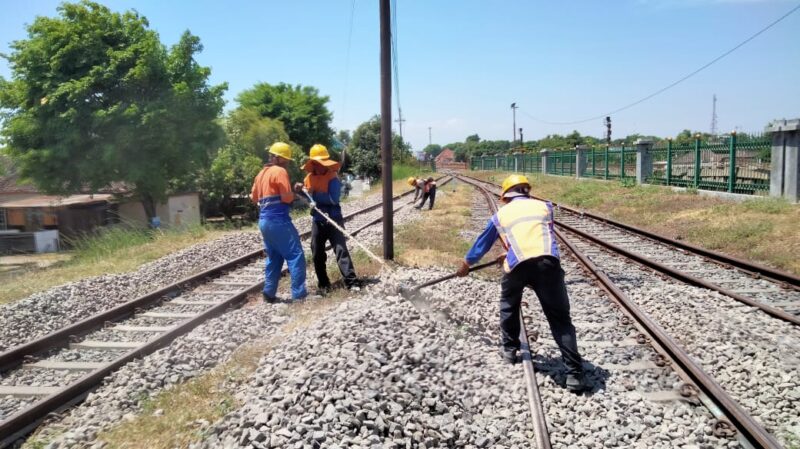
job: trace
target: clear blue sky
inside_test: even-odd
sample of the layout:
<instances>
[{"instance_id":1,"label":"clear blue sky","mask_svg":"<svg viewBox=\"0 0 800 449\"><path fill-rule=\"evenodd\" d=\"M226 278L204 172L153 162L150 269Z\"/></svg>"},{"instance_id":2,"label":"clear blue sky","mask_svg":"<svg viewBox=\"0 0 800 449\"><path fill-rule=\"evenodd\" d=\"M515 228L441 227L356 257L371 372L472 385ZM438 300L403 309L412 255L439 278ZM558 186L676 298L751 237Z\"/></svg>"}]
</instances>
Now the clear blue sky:
<instances>
[{"instance_id":1,"label":"clear blue sky","mask_svg":"<svg viewBox=\"0 0 800 449\"><path fill-rule=\"evenodd\" d=\"M399 0L397 8L400 91L405 137L418 151L428 143L428 127L432 127L434 144L458 141L475 132L485 139L511 139L511 102L518 102L517 127L523 127L526 140L574 130L601 137L602 120L571 126L537 124L530 116L552 121L571 121L602 114L649 94L712 60L796 5L798 0L633 0L556 2L541 0L480 1L476 0L441 1ZM234 106L235 95L259 81L296 83L315 86L329 98L336 129L352 129L379 111L378 0L355 0L349 65L347 59L352 0L244 1L103 0L113 10L135 9L146 16L165 44L172 45L186 28L200 37L206 49L197 59L212 68L212 82L229 82L228 109ZM800 10L727 58L666 93L636 107L612 116L615 137L632 133L673 135L685 128L707 131L710 127L712 94L717 94L719 130L760 131L770 119L800 117ZM0 52L7 52L10 41L26 38L25 26L37 15L55 15L58 0L0 0ZM9 67L0 60L0 75L9 77Z\"/></svg>"}]
</instances>

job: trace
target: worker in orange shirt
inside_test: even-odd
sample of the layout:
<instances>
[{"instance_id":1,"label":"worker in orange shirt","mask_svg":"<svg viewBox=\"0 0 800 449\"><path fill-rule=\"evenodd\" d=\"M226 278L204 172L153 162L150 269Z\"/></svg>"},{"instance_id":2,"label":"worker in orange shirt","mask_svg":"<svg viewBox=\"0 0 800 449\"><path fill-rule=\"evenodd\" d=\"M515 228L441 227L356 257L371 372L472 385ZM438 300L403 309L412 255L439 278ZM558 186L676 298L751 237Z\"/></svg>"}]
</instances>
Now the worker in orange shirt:
<instances>
[{"instance_id":1,"label":"worker in orange shirt","mask_svg":"<svg viewBox=\"0 0 800 449\"><path fill-rule=\"evenodd\" d=\"M341 182L338 176L339 163L331 159L327 148L320 144L316 144L310 148L309 159L303 167L308 174L305 178L303 183L295 183L295 190L299 192L305 187L316 205L312 213L311 249L315 271L318 279L318 294L325 295L331 290L331 283L327 273L327 259L326 244L330 242L346 288L359 290L361 284L356 275L344 234L326 219L323 214L343 228L345 226L340 204Z\"/></svg>"},{"instance_id":2,"label":"worker in orange shirt","mask_svg":"<svg viewBox=\"0 0 800 449\"><path fill-rule=\"evenodd\" d=\"M290 218L289 207L294 198L288 173L285 168L291 161L291 147L283 142L276 142L269 149L270 161L255 178L251 193L251 200L259 205L259 227L263 237L264 246L268 256L265 269L265 280L262 294L265 301L270 303L275 302L279 278L284 260L287 262L291 279L291 293L293 299L302 299L308 296L305 283L306 277L306 268L305 257L298 233Z\"/></svg>"}]
</instances>

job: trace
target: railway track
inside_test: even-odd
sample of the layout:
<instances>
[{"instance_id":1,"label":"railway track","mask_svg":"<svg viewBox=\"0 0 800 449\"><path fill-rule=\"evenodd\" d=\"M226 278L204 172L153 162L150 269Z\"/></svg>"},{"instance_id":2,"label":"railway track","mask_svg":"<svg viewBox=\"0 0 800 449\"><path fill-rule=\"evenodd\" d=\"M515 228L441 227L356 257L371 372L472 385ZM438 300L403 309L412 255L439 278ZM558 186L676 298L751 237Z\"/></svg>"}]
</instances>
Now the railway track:
<instances>
[{"instance_id":1,"label":"railway track","mask_svg":"<svg viewBox=\"0 0 800 449\"><path fill-rule=\"evenodd\" d=\"M557 208L556 223L559 227L583 238L594 242L610 250L688 284L715 291L751 307L755 307L772 316L796 325L800 325L800 277L771 268L745 261L651 233L641 229L592 214L554 204ZM490 190L499 188L495 184L460 175L467 179L488 186Z\"/></svg>"},{"instance_id":2,"label":"railway track","mask_svg":"<svg viewBox=\"0 0 800 449\"><path fill-rule=\"evenodd\" d=\"M58 412L80 401L108 375L133 360L147 355L167 345L176 338L187 333L205 321L241 305L249 294L263 288L263 251L256 251L235 259L26 343L12 348L0 354L0 448L7 447L32 430L50 414ZM381 201L344 216L351 233L356 234L382 220ZM414 190L395 196L393 200L401 200ZM394 207L395 212L411 203L404 202ZM311 234L307 229L300 236L304 240ZM440 182L445 185L452 178Z\"/></svg>"},{"instance_id":3,"label":"railway track","mask_svg":"<svg viewBox=\"0 0 800 449\"><path fill-rule=\"evenodd\" d=\"M581 266L576 268L586 273L587 277L575 277L567 282L576 283L593 278L594 289L588 310L582 301L573 301L573 317L580 332L579 345L586 358L602 364L593 374L604 373L603 379L592 379L604 383L609 376L613 380L605 387L611 390L626 390L661 404L666 404L683 415L688 413L697 422L709 427L717 443L728 445L726 439L737 438L741 447L782 447L777 439L758 422L710 375L703 368L686 349L636 303L615 282L626 273L614 272L620 277L605 273L606 263L597 257L597 246L591 240L583 239L559 229L557 233L560 242L569 249L569 259L574 258ZM541 401L533 400L541 396L534 382L528 381L538 448L547 448L551 445L547 410ZM530 347L540 357L555 354L555 344L547 339L548 344L535 346L537 335L548 333L545 329L527 334L533 336L524 356L526 360L531 356ZM477 188L491 205L497 196L497 186L466 178L461 178ZM555 444L573 445L572 434L555 434ZM545 364L538 370L556 376L559 369ZM681 434L671 436L670 444L678 444ZM532 323L531 317L525 317L523 329ZM563 418L556 418L556 426L563 423ZM610 411L608 416L617 416L616 411ZM537 314L525 304L524 309ZM567 259L566 264L578 264ZM526 376L530 368L525 365ZM550 400L550 405L559 405Z\"/></svg>"}]
</instances>

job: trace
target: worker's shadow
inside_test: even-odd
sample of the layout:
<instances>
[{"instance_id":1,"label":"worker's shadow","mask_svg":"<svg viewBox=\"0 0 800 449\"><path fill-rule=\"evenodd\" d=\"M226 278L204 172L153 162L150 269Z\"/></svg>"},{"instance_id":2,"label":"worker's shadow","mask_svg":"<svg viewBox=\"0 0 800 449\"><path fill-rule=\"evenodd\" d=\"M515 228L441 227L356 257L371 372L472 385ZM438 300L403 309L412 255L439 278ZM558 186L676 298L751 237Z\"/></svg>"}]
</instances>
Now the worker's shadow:
<instances>
[{"instance_id":1,"label":"worker's shadow","mask_svg":"<svg viewBox=\"0 0 800 449\"><path fill-rule=\"evenodd\" d=\"M584 381L586 389L578 394L590 396L601 390L605 390L607 381L611 375L609 371L588 361L584 360L583 364L584 374ZM537 355L532 359L536 372L552 378L554 382L561 386L565 386L566 376L566 368L561 358L555 358L547 356Z\"/></svg>"}]
</instances>

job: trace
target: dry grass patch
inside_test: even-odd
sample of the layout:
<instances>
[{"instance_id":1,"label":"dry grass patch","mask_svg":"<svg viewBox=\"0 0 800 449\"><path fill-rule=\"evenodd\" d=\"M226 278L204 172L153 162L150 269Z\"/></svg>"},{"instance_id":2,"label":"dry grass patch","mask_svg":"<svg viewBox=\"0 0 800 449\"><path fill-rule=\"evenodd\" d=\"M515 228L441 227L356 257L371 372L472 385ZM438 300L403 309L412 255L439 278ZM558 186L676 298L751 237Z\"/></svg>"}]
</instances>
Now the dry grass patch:
<instances>
[{"instance_id":1,"label":"dry grass patch","mask_svg":"<svg viewBox=\"0 0 800 449\"><path fill-rule=\"evenodd\" d=\"M0 304L15 301L55 286L93 276L133 271L143 264L193 245L221 237L225 232L198 227L186 230L154 234L144 237L118 234L115 238L124 240L116 242L106 242L102 245L97 245L86 251L75 251L72 258L68 261L45 268L39 269L34 268L9 275L3 281L3 287L0 291Z\"/></svg>"},{"instance_id":2,"label":"dry grass patch","mask_svg":"<svg viewBox=\"0 0 800 449\"><path fill-rule=\"evenodd\" d=\"M628 186L619 182L588 180L577 181L568 177L544 176L537 174L527 174L531 180L535 194L565 205L593 212L673 238L678 238L696 245L765 264L796 274L800 274L800 235L797 231L796 223L800 222L800 207L778 199L754 199L738 203L717 198L700 196L693 192L675 192L669 189L655 186ZM470 175L500 183L506 174L494 172L470 172Z\"/></svg>"},{"instance_id":3,"label":"dry grass patch","mask_svg":"<svg viewBox=\"0 0 800 449\"><path fill-rule=\"evenodd\" d=\"M471 245L459 235L459 231L467 227L471 213L471 198L472 188L460 183L453 194L451 186L447 185L439 189L434 209L428 211L426 202L425 208L421 211L422 219L397 228L395 238L397 261L405 265L416 267L445 266L458 266Z\"/></svg>"}]
</instances>

